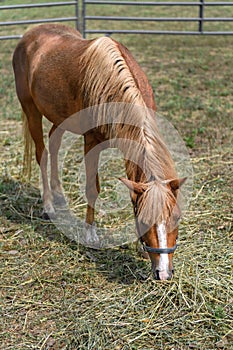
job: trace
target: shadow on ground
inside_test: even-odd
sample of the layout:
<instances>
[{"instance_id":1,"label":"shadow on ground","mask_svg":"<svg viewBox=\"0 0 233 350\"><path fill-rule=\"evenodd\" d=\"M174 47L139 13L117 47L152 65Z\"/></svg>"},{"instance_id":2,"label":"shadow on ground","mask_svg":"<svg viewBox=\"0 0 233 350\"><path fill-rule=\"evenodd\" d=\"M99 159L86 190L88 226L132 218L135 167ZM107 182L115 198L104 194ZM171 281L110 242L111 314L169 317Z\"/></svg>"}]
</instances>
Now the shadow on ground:
<instances>
[{"instance_id":1,"label":"shadow on ground","mask_svg":"<svg viewBox=\"0 0 233 350\"><path fill-rule=\"evenodd\" d=\"M107 281L116 281L122 284L132 284L136 280L143 281L147 279L149 274L149 263L139 257L136 251L136 245L132 244L110 249L96 250L85 247L69 239L63 234L58 229L52 222L48 221L42 220L41 216L42 210L42 202L39 190L27 183L23 183L10 178L4 179L0 177L0 212L2 231L8 230L11 225L27 225L32 226L32 234L37 233L50 241L55 241L60 244L63 244L67 249L78 250L85 260L95 264L97 273L101 273ZM3 227L7 224L7 228Z\"/></svg>"}]
</instances>

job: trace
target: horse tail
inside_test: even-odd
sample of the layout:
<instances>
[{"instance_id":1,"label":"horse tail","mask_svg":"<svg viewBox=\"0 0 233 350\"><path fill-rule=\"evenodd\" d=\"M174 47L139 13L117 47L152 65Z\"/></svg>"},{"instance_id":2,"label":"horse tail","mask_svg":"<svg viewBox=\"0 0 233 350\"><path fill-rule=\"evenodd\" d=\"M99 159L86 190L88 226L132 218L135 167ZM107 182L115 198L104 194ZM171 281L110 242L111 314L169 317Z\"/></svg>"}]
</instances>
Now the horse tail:
<instances>
[{"instance_id":1,"label":"horse tail","mask_svg":"<svg viewBox=\"0 0 233 350\"><path fill-rule=\"evenodd\" d=\"M30 180L31 175L32 165L33 144L33 140L29 129L28 120L26 115L22 109L22 115L21 113L23 124L23 128L24 148L23 165L23 169L22 174L25 179Z\"/></svg>"}]
</instances>

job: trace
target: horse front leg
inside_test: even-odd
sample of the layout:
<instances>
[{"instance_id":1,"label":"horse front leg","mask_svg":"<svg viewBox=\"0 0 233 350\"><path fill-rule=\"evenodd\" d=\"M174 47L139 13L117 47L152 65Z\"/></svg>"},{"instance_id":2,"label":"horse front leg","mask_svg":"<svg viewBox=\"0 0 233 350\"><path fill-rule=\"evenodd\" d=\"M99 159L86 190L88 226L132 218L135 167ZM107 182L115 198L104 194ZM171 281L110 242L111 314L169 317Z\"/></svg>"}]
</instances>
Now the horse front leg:
<instances>
[{"instance_id":1,"label":"horse front leg","mask_svg":"<svg viewBox=\"0 0 233 350\"><path fill-rule=\"evenodd\" d=\"M101 149L98 140L97 141L92 133L89 133L84 136L85 143L84 148L85 163L86 173L86 196L87 200L86 223L85 227L86 231L86 243L93 245L98 244L99 240L96 232L95 221L95 204L100 191L98 172L99 156Z\"/></svg>"}]
</instances>

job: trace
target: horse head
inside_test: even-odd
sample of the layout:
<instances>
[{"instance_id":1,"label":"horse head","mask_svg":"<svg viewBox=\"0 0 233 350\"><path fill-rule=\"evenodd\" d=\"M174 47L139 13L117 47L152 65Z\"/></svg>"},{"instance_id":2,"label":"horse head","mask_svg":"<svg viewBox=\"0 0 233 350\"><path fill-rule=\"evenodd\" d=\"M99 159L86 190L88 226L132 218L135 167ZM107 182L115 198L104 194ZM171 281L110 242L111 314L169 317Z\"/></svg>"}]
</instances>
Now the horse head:
<instances>
[{"instance_id":1,"label":"horse head","mask_svg":"<svg viewBox=\"0 0 233 350\"><path fill-rule=\"evenodd\" d=\"M130 190L130 194L134 209L136 224L138 235L142 243L144 250L149 254L152 265L152 271L156 280L168 280L172 278L174 272L173 265L173 255L176 248L177 247L176 242L178 235L178 226L181 215L181 211L178 204L178 195L179 189L185 181L186 178L161 181L156 180L148 183L139 183L126 179L122 178L120 179Z\"/></svg>"}]
</instances>

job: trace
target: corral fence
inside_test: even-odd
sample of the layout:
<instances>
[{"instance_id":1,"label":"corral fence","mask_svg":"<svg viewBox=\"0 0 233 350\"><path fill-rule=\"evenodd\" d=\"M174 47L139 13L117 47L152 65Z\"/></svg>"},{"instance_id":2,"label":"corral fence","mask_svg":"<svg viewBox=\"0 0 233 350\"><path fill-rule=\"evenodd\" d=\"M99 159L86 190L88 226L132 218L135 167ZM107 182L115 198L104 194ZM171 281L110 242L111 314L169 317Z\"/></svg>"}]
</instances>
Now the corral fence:
<instances>
[{"instance_id":1,"label":"corral fence","mask_svg":"<svg viewBox=\"0 0 233 350\"><path fill-rule=\"evenodd\" d=\"M30 9L43 9L55 7L70 7L71 16L45 18L50 14L48 10L41 18L35 19L0 21L0 27L3 28L14 26L56 22L74 22L77 29L81 31L85 38L87 34L100 33L98 34L110 35L115 33L122 34L159 34L182 35L233 35L233 30L229 27L225 30L221 30L221 23L233 23L233 17L224 15L231 15L233 8L233 2L229 1L206 1L204 0L194 1L124 1L120 0L116 1L107 0L103 1L99 0L77 0L75 1L66 1L28 4L8 5L0 6L0 14L4 11L10 11ZM13 34L9 35L0 35L0 39L13 39L20 38L22 34ZM177 30L177 26L166 28L167 23L184 23L188 25ZM111 11L120 6L125 16L111 15ZM151 11L158 8L163 9L164 15L151 17L150 14L157 11ZM149 9L149 16L138 16L140 9L145 8ZM137 16L126 16L132 12L128 9L137 7ZM177 16L177 12L182 14L182 8L186 8L185 14L189 13L193 16ZM206 15L207 9L218 9L209 13L213 16ZM209 26L210 23L218 24L217 30ZM139 28L135 29L131 29L135 23L140 23ZM126 30L121 28L122 23L128 23ZM163 27L154 29L159 23L163 23ZM120 27L116 29L115 22L120 23ZM107 14L102 15L106 8L108 8ZM179 9L176 12L171 10L175 8ZM208 23L208 30L205 29ZM91 28L91 23L95 24ZM173 15L167 16L171 13Z\"/></svg>"},{"instance_id":2,"label":"corral fence","mask_svg":"<svg viewBox=\"0 0 233 350\"><path fill-rule=\"evenodd\" d=\"M16 10L39 9L45 9L55 7L67 6L71 6L74 8L72 12L73 12L73 16L67 17L63 17L45 18L47 14L44 14L43 18L34 19L20 20L0 21L0 27L15 26L46 23L59 22L75 22L77 30L79 28L79 1L77 0L75 1L51 2L38 3L30 4L6 5L0 6L0 15L2 11L11 11L13 14ZM16 39L21 37L21 34L14 34L10 35L0 35L0 39Z\"/></svg>"},{"instance_id":3,"label":"corral fence","mask_svg":"<svg viewBox=\"0 0 233 350\"><path fill-rule=\"evenodd\" d=\"M120 1L113 1L107 0L103 1L95 0L82 0L82 31L84 35L88 33L100 33L110 35L114 33L151 34L162 34L185 35L203 34L208 35L233 35L233 25L231 30L224 31L216 30L205 30L204 25L206 23L220 23L222 22L233 23L233 17L227 17L223 16L219 17L213 16L209 17L205 16L206 9L214 8L222 10L224 7L224 14L233 12L233 2L229 1L207 1L203 0L197 1ZM174 16L170 17L165 16L155 17L149 17L151 16L143 17L137 16L133 17L121 16L117 17L109 16L88 16L87 5L92 6L92 12L94 7L96 8L101 5L108 6L125 6L125 12L127 15L127 8L135 6L142 7L159 8L163 8L165 14L172 13L172 8L178 8L176 12L182 12L181 8L185 8L189 10L184 13L188 12L192 14L196 13L196 16L190 17L183 16L181 17ZM87 25L87 21L100 21L105 22L110 20L113 21L126 21L134 23L140 21L141 23L152 22L152 29L138 29L134 30L132 29L115 29L111 30L110 28L102 29L90 29ZM188 24L183 30L176 30L172 28L170 30L162 29L153 30L153 24L162 23L175 23L182 22ZM190 23L195 23L194 29L192 30L187 29ZM216 10L214 12L216 15Z\"/></svg>"}]
</instances>

